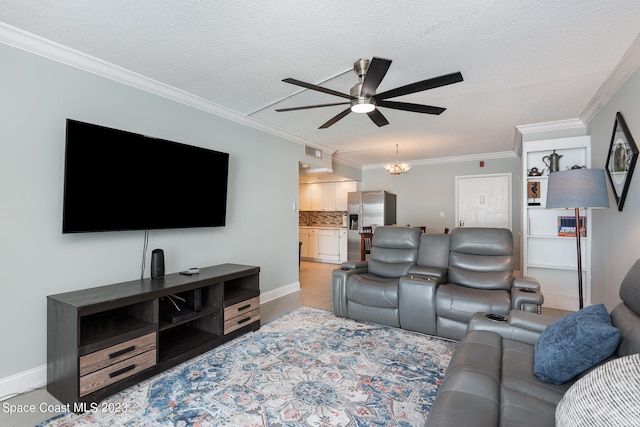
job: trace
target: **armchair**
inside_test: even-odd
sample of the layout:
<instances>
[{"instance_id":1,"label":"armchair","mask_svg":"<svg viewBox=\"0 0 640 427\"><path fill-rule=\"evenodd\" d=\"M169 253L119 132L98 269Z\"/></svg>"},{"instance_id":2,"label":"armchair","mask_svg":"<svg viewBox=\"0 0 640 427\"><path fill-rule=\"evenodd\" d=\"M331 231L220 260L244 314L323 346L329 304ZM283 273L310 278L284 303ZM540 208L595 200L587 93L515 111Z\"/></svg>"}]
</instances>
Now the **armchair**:
<instances>
[{"instance_id":1,"label":"armchair","mask_svg":"<svg viewBox=\"0 0 640 427\"><path fill-rule=\"evenodd\" d=\"M369 321L395 327L400 327L399 309L399 295L398 286L399 278L407 274L409 270L416 262L421 232L420 228L398 227L390 227L385 226L376 228L372 241L369 261L348 261L332 272L333 290L333 308L336 315L363 321Z\"/></svg>"},{"instance_id":2,"label":"armchair","mask_svg":"<svg viewBox=\"0 0 640 427\"><path fill-rule=\"evenodd\" d=\"M477 312L487 312L507 315L512 309L538 312L543 302L539 284L534 278L526 277L515 278L513 273L514 257L513 237L509 229L493 228L455 228L451 234L447 282L439 285L436 292L435 310L438 335L457 340L462 337L473 314Z\"/></svg>"}]
</instances>

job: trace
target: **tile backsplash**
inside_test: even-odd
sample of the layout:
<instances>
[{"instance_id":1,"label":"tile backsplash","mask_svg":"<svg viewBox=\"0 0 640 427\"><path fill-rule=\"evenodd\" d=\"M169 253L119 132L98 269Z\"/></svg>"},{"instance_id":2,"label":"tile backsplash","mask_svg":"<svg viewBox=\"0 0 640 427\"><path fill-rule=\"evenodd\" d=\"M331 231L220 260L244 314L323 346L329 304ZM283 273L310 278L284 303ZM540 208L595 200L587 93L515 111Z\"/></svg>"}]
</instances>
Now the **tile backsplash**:
<instances>
[{"instance_id":1,"label":"tile backsplash","mask_svg":"<svg viewBox=\"0 0 640 427\"><path fill-rule=\"evenodd\" d=\"M345 211L299 211L299 226L316 226L320 227L325 226L333 226L342 227L342 217L348 213Z\"/></svg>"}]
</instances>

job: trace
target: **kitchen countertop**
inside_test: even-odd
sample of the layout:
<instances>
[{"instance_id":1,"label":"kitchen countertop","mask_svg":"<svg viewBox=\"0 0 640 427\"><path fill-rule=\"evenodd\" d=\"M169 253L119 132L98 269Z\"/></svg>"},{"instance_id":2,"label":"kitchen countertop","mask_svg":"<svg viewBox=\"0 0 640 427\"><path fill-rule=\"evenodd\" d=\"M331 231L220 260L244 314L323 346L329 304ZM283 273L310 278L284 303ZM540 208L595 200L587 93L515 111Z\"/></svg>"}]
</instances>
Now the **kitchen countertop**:
<instances>
[{"instance_id":1,"label":"kitchen countertop","mask_svg":"<svg viewBox=\"0 0 640 427\"><path fill-rule=\"evenodd\" d=\"M312 228L334 229L342 230L342 229L346 230L347 228L348 227L344 227L335 225L331 225L313 226L314 225L306 226L300 225L299 228L309 229Z\"/></svg>"}]
</instances>

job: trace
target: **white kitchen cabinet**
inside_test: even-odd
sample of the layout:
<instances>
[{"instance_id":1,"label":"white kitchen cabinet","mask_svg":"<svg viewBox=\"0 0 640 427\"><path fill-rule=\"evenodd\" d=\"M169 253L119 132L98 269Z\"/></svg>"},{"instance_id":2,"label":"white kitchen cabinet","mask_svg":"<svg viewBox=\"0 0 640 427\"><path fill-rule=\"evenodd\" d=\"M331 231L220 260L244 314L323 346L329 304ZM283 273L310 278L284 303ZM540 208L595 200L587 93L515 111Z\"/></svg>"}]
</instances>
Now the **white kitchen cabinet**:
<instances>
[{"instance_id":1,"label":"white kitchen cabinet","mask_svg":"<svg viewBox=\"0 0 640 427\"><path fill-rule=\"evenodd\" d=\"M322 227L318 228L310 227L301 227L299 230L299 239L302 244L300 256L305 259L325 262L337 264L347 260L347 229Z\"/></svg>"},{"instance_id":2,"label":"white kitchen cabinet","mask_svg":"<svg viewBox=\"0 0 640 427\"><path fill-rule=\"evenodd\" d=\"M347 230L345 229L341 229L340 231L339 229L340 245L340 262L346 262L348 259L348 243Z\"/></svg>"},{"instance_id":3,"label":"white kitchen cabinet","mask_svg":"<svg viewBox=\"0 0 640 427\"><path fill-rule=\"evenodd\" d=\"M311 199L311 184L300 184L299 187L299 211L311 211L312 204Z\"/></svg>"},{"instance_id":4,"label":"white kitchen cabinet","mask_svg":"<svg viewBox=\"0 0 640 427\"><path fill-rule=\"evenodd\" d=\"M308 247L308 257L316 259L318 258L318 229L314 228L310 228L308 231L308 240L309 238Z\"/></svg>"},{"instance_id":5,"label":"white kitchen cabinet","mask_svg":"<svg viewBox=\"0 0 640 427\"><path fill-rule=\"evenodd\" d=\"M322 183L302 184L299 185L299 205L301 211L347 211L347 193L357 191L357 184L354 180L349 182Z\"/></svg>"},{"instance_id":6,"label":"white kitchen cabinet","mask_svg":"<svg viewBox=\"0 0 640 427\"><path fill-rule=\"evenodd\" d=\"M324 201L323 194L323 184L307 184L310 188L311 205L310 208L311 211L319 211L323 210L323 205Z\"/></svg>"},{"instance_id":7,"label":"white kitchen cabinet","mask_svg":"<svg viewBox=\"0 0 640 427\"><path fill-rule=\"evenodd\" d=\"M336 183L323 183L322 186L322 205L321 210L326 211L336 211Z\"/></svg>"},{"instance_id":8,"label":"white kitchen cabinet","mask_svg":"<svg viewBox=\"0 0 640 427\"><path fill-rule=\"evenodd\" d=\"M558 236L558 217L569 216L573 217L575 213L573 209L545 209L549 171L545 169L542 176L528 176L533 167L540 171L546 168L543 158L553 153L554 149L560 156L560 171L576 166L591 167L591 145L589 136L576 137L522 142L522 174L523 232L522 253L523 257L522 274L534 277L540 282L542 292L545 298L544 306L569 310L578 310L578 288L576 242L574 237ZM589 305L591 300L591 211L588 209L580 211L580 216L586 217L586 237L581 238L583 287L585 306ZM532 185L538 197L532 197L529 190Z\"/></svg>"},{"instance_id":9,"label":"white kitchen cabinet","mask_svg":"<svg viewBox=\"0 0 640 427\"><path fill-rule=\"evenodd\" d=\"M309 256L309 234L307 229L300 229L299 232L299 241L303 243L302 244L300 248L300 256L306 258L310 257Z\"/></svg>"}]
</instances>

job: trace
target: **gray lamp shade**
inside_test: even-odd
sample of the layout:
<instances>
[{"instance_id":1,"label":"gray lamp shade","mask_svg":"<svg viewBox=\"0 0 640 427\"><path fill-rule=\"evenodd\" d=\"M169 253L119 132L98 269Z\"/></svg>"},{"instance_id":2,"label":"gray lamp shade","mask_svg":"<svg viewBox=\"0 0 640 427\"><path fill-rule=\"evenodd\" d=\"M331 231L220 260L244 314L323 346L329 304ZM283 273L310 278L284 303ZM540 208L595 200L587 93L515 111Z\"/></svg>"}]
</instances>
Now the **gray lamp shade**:
<instances>
[{"instance_id":1,"label":"gray lamp shade","mask_svg":"<svg viewBox=\"0 0 640 427\"><path fill-rule=\"evenodd\" d=\"M572 169L572 170L553 172L549 174L547 192L546 208L609 208L609 203L605 179L605 174L603 169Z\"/></svg>"}]
</instances>

